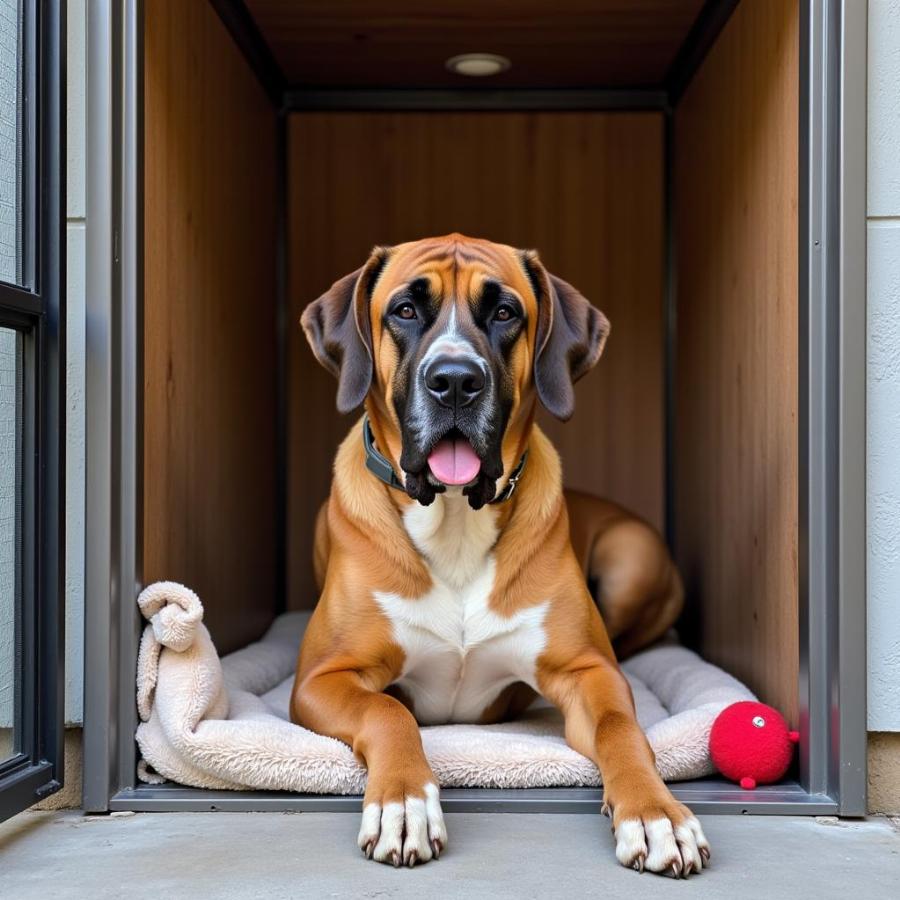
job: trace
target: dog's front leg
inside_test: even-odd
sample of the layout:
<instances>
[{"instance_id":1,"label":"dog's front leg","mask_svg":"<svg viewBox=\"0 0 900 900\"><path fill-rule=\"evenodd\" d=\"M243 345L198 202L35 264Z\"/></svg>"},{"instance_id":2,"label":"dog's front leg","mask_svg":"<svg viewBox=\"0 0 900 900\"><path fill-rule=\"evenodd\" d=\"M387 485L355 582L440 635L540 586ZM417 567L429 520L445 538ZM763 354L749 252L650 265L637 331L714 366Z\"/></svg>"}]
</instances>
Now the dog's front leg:
<instances>
[{"instance_id":1,"label":"dog's front leg","mask_svg":"<svg viewBox=\"0 0 900 900\"><path fill-rule=\"evenodd\" d=\"M625 866L681 877L700 871L709 860L709 846L698 821L687 807L677 802L657 772L653 753L636 719L630 687L615 662L596 652L582 657L569 666L545 676L545 695L561 708L565 717L566 737L570 746L594 761L600 770L604 788L604 808L611 813L618 860Z\"/></svg>"},{"instance_id":2,"label":"dog's front leg","mask_svg":"<svg viewBox=\"0 0 900 900\"><path fill-rule=\"evenodd\" d=\"M310 729L346 742L368 769L362 821L358 842L367 857L396 866L423 863L437 857L447 843L447 834L441 809L437 782L425 756L417 723L408 709L395 698L368 688L358 671L333 671L308 677L297 685L292 696L292 719Z\"/></svg>"}]
</instances>

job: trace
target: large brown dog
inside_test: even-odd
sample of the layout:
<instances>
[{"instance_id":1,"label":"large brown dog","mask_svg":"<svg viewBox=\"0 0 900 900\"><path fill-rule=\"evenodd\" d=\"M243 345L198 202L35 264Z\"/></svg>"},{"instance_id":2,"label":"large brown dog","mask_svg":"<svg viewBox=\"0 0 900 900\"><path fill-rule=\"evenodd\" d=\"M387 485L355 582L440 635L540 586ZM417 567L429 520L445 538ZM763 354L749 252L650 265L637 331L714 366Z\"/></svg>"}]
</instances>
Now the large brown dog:
<instances>
[{"instance_id":1,"label":"large brown dog","mask_svg":"<svg viewBox=\"0 0 900 900\"><path fill-rule=\"evenodd\" d=\"M573 384L597 362L609 330L607 319L571 286L546 272L535 253L455 235L375 250L368 262L306 308L302 322L316 357L339 378L338 408L346 412L364 403L368 418L354 426L337 453L331 496L317 532L315 560L324 587L302 645L291 705L293 721L348 743L369 771L358 845L377 861L412 865L437 857L448 841L437 784L423 751L417 723L491 722L517 713L539 692L562 710L568 744L597 763L603 779L605 807L612 815L617 857L623 865L677 876L701 871L710 853L698 820L675 800L657 773L652 752L635 718L632 698L572 545L558 455L533 420L538 399L555 416L566 420L574 410ZM584 496L570 497L580 551L602 572L620 568L627 588L646 582L668 624L682 597L676 573L648 529L612 506L605 520L597 520ZM629 545L629 528L643 556L635 563L608 562ZM619 628L639 643L651 632L638 620ZM626 612L644 608L612 585Z\"/></svg>"}]
</instances>

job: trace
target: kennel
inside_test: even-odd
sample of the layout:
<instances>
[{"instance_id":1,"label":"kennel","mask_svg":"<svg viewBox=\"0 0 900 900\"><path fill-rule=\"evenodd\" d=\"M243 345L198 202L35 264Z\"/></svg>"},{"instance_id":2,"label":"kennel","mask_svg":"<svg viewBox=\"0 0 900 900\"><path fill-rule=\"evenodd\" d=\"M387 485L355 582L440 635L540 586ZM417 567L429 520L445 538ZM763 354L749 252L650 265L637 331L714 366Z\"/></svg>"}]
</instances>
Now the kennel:
<instances>
[{"instance_id":1,"label":"kennel","mask_svg":"<svg viewBox=\"0 0 900 900\"><path fill-rule=\"evenodd\" d=\"M134 675L139 627L134 599L141 583L177 578L209 598L205 620L223 652L256 639L278 612L314 603L310 553L314 514L327 489L334 448L353 421L334 412L334 382L312 359L296 323L303 305L364 260L371 246L456 230L540 249L547 266L577 285L613 322L613 335L599 369L581 383L571 424L544 423L563 456L567 484L614 497L662 528L671 543L688 586L684 638L798 723L802 735L799 767L790 780L749 794L715 779L673 786L698 811L862 814L865 809L864 373L865 273L865 5L851 0L682 0L413 4L397 0L336 6L268 0L125 1L91 4L88 126L91 138L89 269L87 645L84 802L87 809L357 809L359 798L220 792L136 784ZM446 791L445 809L598 810L597 790ZM444 68L444 60L466 50L493 50L511 58L512 68L478 84Z\"/></svg>"}]
</instances>

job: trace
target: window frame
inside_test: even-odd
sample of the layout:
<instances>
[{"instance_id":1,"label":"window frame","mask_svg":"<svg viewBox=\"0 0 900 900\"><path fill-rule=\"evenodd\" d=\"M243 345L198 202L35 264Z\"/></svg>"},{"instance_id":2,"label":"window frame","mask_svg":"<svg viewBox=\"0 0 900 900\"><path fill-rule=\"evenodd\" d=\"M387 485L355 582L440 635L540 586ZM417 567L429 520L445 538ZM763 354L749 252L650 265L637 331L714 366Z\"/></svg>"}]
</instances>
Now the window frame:
<instances>
[{"instance_id":1,"label":"window frame","mask_svg":"<svg viewBox=\"0 0 900 900\"><path fill-rule=\"evenodd\" d=\"M64 588L62 551L64 546L64 394L65 176L65 21L63 0L24 0L21 21L22 88L21 121L22 161L20 194L22 229L22 285L0 282L0 325L22 333L22 379L21 534L17 592L22 624L21 656L15 675L20 680L21 722L21 750L0 764L0 822L63 787L64 689Z\"/></svg>"}]
</instances>

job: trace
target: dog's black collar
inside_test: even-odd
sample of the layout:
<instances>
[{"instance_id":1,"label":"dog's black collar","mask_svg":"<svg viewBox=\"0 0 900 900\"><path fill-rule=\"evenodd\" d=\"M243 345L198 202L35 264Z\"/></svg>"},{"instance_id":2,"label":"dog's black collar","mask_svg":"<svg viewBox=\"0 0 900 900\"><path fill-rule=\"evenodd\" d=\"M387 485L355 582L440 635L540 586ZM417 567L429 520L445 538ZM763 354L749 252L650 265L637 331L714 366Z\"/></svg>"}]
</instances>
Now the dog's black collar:
<instances>
[{"instance_id":1,"label":"dog's black collar","mask_svg":"<svg viewBox=\"0 0 900 900\"><path fill-rule=\"evenodd\" d=\"M366 456L366 467L380 480L391 487L405 492L405 486L397 477L389 460L378 451L374 443L374 437L367 414L363 420L363 433Z\"/></svg>"},{"instance_id":2,"label":"dog's black collar","mask_svg":"<svg viewBox=\"0 0 900 900\"><path fill-rule=\"evenodd\" d=\"M397 477L389 460L381 454L375 446L374 437L367 414L363 420L363 434L366 457L366 466L370 472L387 485L405 493L406 489L403 483ZM527 449L523 454L518 464L511 474L503 491L490 502L494 504L506 501L513 495L523 472L528 456Z\"/></svg>"}]
</instances>

